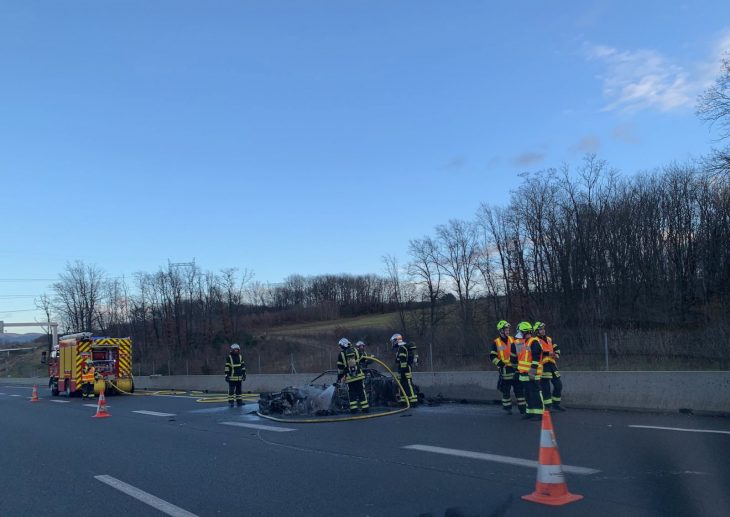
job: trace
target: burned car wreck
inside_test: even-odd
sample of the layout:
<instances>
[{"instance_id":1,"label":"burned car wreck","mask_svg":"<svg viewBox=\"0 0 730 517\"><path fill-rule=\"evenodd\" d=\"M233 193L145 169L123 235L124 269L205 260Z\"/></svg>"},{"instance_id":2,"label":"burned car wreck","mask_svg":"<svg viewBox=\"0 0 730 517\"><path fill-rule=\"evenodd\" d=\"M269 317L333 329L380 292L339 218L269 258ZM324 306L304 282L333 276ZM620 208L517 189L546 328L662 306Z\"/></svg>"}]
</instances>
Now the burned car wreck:
<instances>
[{"instance_id":1,"label":"burned car wreck","mask_svg":"<svg viewBox=\"0 0 730 517\"><path fill-rule=\"evenodd\" d=\"M325 416L349 413L349 404L348 389L345 383L336 384L337 370L327 370L316 377L305 386L293 387L286 387L279 392L261 393L259 400L259 412L263 415L309 416ZM402 407L400 389L397 382L392 378L373 368L364 368L365 377L364 384L370 407L376 411ZM419 400L423 400L423 395L416 385L416 390Z\"/></svg>"}]
</instances>

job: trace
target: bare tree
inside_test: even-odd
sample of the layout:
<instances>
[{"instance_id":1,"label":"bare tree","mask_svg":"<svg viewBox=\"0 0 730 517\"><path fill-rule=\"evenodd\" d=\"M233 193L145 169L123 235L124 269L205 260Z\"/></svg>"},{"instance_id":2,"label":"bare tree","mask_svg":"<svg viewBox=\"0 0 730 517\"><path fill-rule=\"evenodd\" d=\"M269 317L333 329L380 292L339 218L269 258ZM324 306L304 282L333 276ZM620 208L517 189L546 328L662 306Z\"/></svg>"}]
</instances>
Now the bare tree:
<instances>
[{"instance_id":1,"label":"bare tree","mask_svg":"<svg viewBox=\"0 0 730 517\"><path fill-rule=\"evenodd\" d=\"M86 265L81 261L67 264L65 273L60 274L60 281L53 284L53 289L55 293L53 304L54 308L61 318L67 330L78 331L92 331L98 329L97 310L102 301L102 291L105 279L104 271L96 266Z\"/></svg>"},{"instance_id":2,"label":"bare tree","mask_svg":"<svg viewBox=\"0 0 730 517\"><path fill-rule=\"evenodd\" d=\"M714 85L707 89L698 99L697 114L703 120L713 125L717 125L719 129L719 140L724 140L730 137L730 51L722 58L721 72ZM715 149L706 165L711 172L718 173L730 174L730 146L719 149Z\"/></svg>"}]
</instances>

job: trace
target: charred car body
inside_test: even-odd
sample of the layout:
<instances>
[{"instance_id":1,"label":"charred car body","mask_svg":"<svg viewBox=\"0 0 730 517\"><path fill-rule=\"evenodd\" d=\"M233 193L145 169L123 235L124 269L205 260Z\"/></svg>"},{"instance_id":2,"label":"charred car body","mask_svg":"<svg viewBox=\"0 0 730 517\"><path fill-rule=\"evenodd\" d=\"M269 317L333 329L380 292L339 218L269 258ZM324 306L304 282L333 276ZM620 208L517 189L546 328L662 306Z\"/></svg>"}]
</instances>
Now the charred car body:
<instances>
[{"instance_id":1,"label":"charred car body","mask_svg":"<svg viewBox=\"0 0 730 517\"><path fill-rule=\"evenodd\" d=\"M297 387L286 387L281 392L262 393L259 400L259 413L266 415L292 415L307 416L311 415L322 416L349 413L350 407L347 387L345 383L334 384L338 374L336 370L328 370L314 378L308 385ZM394 379L377 370L370 368L362 368L365 375L364 384L369 403L371 408L388 408L401 406L401 397L399 385ZM423 394L416 388L419 399L423 399Z\"/></svg>"}]
</instances>

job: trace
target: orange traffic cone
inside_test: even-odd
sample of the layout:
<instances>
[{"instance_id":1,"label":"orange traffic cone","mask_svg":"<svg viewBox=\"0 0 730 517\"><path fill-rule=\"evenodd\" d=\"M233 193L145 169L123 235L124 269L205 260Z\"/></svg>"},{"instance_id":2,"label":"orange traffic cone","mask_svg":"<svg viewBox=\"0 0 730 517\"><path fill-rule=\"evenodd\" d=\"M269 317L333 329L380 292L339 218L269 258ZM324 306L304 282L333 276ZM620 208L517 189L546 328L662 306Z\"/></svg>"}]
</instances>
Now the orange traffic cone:
<instances>
[{"instance_id":1,"label":"orange traffic cone","mask_svg":"<svg viewBox=\"0 0 730 517\"><path fill-rule=\"evenodd\" d=\"M582 495L573 494L569 492L565 481L555 436L549 411L545 410L543 415L540 446L538 472L535 491L531 494L522 496L522 499L543 504L557 506L564 505L582 499Z\"/></svg>"},{"instance_id":2,"label":"orange traffic cone","mask_svg":"<svg viewBox=\"0 0 730 517\"><path fill-rule=\"evenodd\" d=\"M93 418L101 418L110 417L111 415L107 412L105 398L104 394L104 390L102 388L98 401L97 407L97 411Z\"/></svg>"},{"instance_id":3,"label":"orange traffic cone","mask_svg":"<svg viewBox=\"0 0 730 517\"><path fill-rule=\"evenodd\" d=\"M39 402L40 400L38 396L37 385L34 385L32 393L32 397L30 400L30 402Z\"/></svg>"}]
</instances>

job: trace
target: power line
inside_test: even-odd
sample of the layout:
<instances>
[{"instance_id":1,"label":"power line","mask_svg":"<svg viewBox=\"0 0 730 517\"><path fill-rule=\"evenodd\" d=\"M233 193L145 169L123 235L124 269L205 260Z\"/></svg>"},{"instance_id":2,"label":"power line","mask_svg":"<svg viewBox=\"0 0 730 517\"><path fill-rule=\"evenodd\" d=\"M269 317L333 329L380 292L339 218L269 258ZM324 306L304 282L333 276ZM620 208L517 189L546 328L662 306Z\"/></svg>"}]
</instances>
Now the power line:
<instances>
[{"instance_id":1,"label":"power line","mask_svg":"<svg viewBox=\"0 0 730 517\"><path fill-rule=\"evenodd\" d=\"M55 281L58 279L38 278L0 278L0 282L20 282L43 281L48 281L50 282Z\"/></svg>"}]
</instances>

